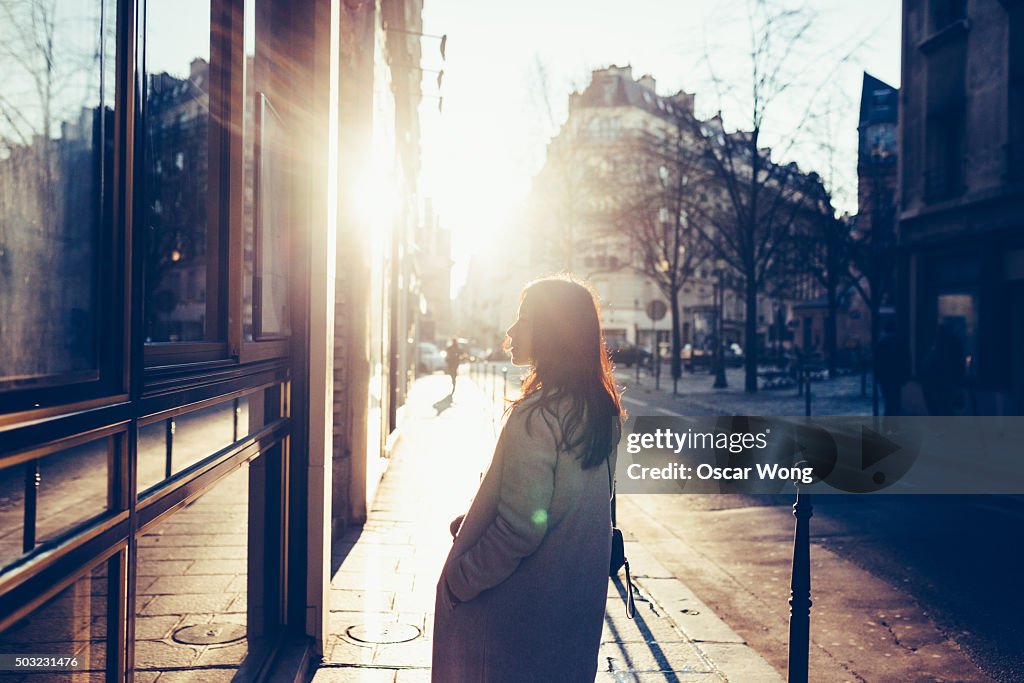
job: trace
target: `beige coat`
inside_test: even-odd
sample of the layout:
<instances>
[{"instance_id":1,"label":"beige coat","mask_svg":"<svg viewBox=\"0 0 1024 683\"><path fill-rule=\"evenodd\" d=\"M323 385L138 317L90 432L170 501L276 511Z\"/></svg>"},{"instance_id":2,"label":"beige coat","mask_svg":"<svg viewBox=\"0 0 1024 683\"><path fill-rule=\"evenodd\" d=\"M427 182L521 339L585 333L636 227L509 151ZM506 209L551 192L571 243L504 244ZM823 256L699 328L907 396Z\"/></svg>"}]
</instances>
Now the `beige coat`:
<instances>
[{"instance_id":1,"label":"beige coat","mask_svg":"<svg viewBox=\"0 0 1024 683\"><path fill-rule=\"evenodd\" d=\"M608 569L611 548L608 473L604 464L583 471L574 453L558 453L556 446L561 434L555 419L533 410L527 431L524 410L538 399L532 397L512 412L500 436L493 457L447 559L436 590L432 680L439 683L508 683L593 681L596 675L598 651L607 595ZM448 586L459 602L452 606Z\"/></svg>"}]
</instances>

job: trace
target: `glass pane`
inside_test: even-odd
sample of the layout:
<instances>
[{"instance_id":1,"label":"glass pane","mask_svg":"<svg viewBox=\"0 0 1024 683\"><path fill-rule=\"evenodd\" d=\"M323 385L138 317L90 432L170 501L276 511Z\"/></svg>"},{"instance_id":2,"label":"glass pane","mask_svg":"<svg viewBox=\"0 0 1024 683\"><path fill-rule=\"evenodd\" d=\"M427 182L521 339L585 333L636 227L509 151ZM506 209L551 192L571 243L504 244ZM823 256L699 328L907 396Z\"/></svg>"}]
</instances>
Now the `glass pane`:
<instances>
[{"instance_id":1,"label":"glass pane","mask_svg":"<svg viewBox=\"0 0 1024 683\"><path fill-rule=\"evenodd\" d=\"M243 338L247 341L253 341L253 279L255 271L254 195L255 171L255 103L258 91L255 56L256 30L256 0L244 0L245 90L243 142L244 170L243 219Z\"/></svg>"},{"instance_id":2,"label":"glass pane","mask_svg":"<svg viewBox=\"0 0 1024 683\"><path fill-rule=\"evenodd\" d=\"M8 565L23 554L24 523L24 498L26 469L30 465L24 464L0 470L0 568Z\"/></svg>"},{"instance_id":3,"label":"glass pane","mask_svg":"<svg viewBox=\"0 0 1024 683\"><path fill-rule=\"evenodd\" d=\"M247 653L246 625L247 621L248 465L245 465L201 497L139 537L135 654L138 680L152 680L152 673L173 667L188 670L193 681L229 681Z\"/></svg>"},{"instance_id":4,"label":"glass pane","mask_svg":"<svg viewBox=\"0 0 1024 683\"><path fill-rule=\"evenodd\" d=\"M109 509L108 488L109 466L112 443L111 438L103 438L0 471L0 566L6 566L24 554L24 516L27 492L26 482L36 481L34 494L36 498L35 529L33 547L51 540Z\"/></svg>"},{"instance_id":5,"label":"glass pane","mask_svg":"<svg viewBox=\"0 0 1024 683\"><path fill-rule=\"evenodd\" d=\"M31 674L0 674L0 680L53 681L65 681L72 683L103 681L106 664L107 604L108 587L107 566L104 562L23 619L15 623L0 635L0 652L33 656L73 656L77 661L74 671Z\"/></svg>"},{"instance_id":6,"label":"glass pane","mask_svg":"<svg viewBox=\"0 0 1024 683\"><path fill-rule=\"evenodd\" d=\"M286 138L282 120L268 99L261 94L257 99L257 132L255 220L256 232L256 269L253 288L255 337L287 337L290 328L288 316L289 241L287 237L287 215L282 188L286 187L287 177L285 146Z\"/></svg>"},{"instance_id":7,"label":"glass pane","mask_svg":"<svg viewBox=\"0 0 1024 683\"><path fill-rule=\"evenodd\" d=\"M103 33L104 7L108 22L113 24L113 1L61 0L47 3L0 0L4 20L0 21L0 72L3 76L3 91L0 97L0 381L53 376L91 374L97 370L97 289L98 241L103 220L101 216L103 180L110 167L108 156L112 143L113 110L100 104L112 101L113 82L103 83L103 74L113 72L114 41Z\"/></svg>"},{"instance_id":8,"label":"glass pane","mask_svg":"<svg viewBox=\"0 0 1024 683\"><path fill-rule=\"evenodd\" d=\"M233 402L222 404L176 417L172 451L172 474L178 473L229 445L234 441L233 434Z\"/></svg>"},{"instance_id":9,"label":"glass pane","mask_svg":"<svg viewBox=\"0 0 1024 683\"><path fill-rule=\"evenodd\" d=\"M92 517L103 513L109 508L108 493L108 474L111 440L106 438L43 457L39 462L39 476L36 533L37 544L45 542Z\"/></svg>"},{"instance_id":10,"label":"glass pane","mask_svg":"<svg viewBox=\"0 0 1024 683\"><path fill-rule=\"evenodd\" d=\"M137 486L141 493L166 479L168 475L177 474L249 434L248 396L144 426L139 431ZM167 467L167 445L171 446L171 464L169 474Z\"/></svg>"},{"instance_id":11,"label":"glass pane","mask_svg":"<svg viewBox=\"0 0 1024 683\"><path fill-rule=\"evenodd\" d=\"M168 420L161 421L140 427L138 431L137 464L137 491L142 492L159 483L167 477L167 438Z\"/></svg>"},{"instance_id":12,"label":"glass pane","mask_svg":"<svg viewBox=\"0 0 1024 683\"><path fill-rule=\"evenodd\" d=\"M145 53L146 82L144 98L145 152L144 220L146 227L145 298L146 339L150 342L199 341L205 339L206 317L209 158L210 8L209 0L149 0L146 4Z\"/></svg>"}]
</instances>

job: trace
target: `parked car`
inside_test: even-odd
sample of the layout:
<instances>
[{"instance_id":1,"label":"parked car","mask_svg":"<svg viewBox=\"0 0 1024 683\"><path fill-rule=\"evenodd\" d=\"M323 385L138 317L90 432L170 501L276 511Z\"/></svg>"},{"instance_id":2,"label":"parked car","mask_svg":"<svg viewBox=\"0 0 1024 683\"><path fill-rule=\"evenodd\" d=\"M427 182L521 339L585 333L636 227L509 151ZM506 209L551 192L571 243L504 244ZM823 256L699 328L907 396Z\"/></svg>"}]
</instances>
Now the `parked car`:
<instances>
[{"instance_id":1,"label":"parked car","mask_svg":"<svg viewBox=\"0 0 1024 683\"><path fill-rule=\"evenodd\" d=\"M443 353L436 344L429 342L420 342L417 348L417 370L418 374L431 374L437 371L442 371L446 369L445 357Z\"/></svg>"},{"instance_id":2,"label":"parked car","mask_svg":"<svg viewBox=\"0 0 1024 683\"><path fill-rule=\"evenodd\" d=\"M625 367L630 367L638 362L642 364L650 363L651 351L647 348L625 343L620 343L610 347L610 353L612 361L617 365Z\"/></svg>"}]
</instances>

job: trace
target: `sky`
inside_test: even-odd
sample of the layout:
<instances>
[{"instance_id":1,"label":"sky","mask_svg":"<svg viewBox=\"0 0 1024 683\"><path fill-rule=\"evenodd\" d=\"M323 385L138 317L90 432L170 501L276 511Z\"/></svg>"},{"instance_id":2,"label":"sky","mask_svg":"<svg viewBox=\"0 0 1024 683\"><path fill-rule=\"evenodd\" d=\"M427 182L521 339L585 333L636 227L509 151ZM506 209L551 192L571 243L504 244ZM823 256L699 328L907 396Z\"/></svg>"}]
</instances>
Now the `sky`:
<instances>
[{"instance_id":1,"label":"sky","mask_svg":"<svg viewBox=\"0 0 1024 683\"><path fill-rule=\"evenodd\" d=\"M707 115L721 108L727 128L741 127L749 117L741 95L749 90L750 34L746 17L749 0L698 1L694 0L522 0L512 4L486 0L424 0L424 33L447 35L446 60L442 63L437 39L423 38L423 69L445 69L440 93L433 73L424 72L421 112L423 158L420 190L434 201L442 225L453 232L453 295L463 281L471 255L484 252L513 222L528 193L531 179L543 165L546 145L566 117L569 92L586 87L592 70L610 65L632 65L634 78L649 73L656 78L658 94L672 94L682 89L696 94L697 113ZM818 0L802 3L778 0L788 8L806 12L812 25L790 59L793 87L775 102L766 117L765 134L768 144L807 171L816 170L831 181L839 210L855 212L857 111L863 70L897 87L900 73L900 2L896 0ZM825 112L811 129L799 125L806 111ZM720 96L711 77L712 68L718 80L736 89ZM443 114L437 111L437 95L444 98Z\"/></svg>"}]
</instances>

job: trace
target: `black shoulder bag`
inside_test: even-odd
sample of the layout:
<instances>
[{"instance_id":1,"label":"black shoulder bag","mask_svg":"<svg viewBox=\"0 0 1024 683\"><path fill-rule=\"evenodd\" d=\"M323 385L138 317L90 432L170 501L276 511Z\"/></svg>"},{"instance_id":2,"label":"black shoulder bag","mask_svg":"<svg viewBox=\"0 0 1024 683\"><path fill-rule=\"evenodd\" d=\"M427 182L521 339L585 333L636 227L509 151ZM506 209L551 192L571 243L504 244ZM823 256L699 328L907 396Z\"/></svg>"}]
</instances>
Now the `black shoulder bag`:
<instances>
[{"instance_id":1,"label":"black shoulder bag","mask_svg":"<svg viewBox=\"0 0 1024 683\"><path fill-rule=\"evenodd\" d=\"M605 459L608 470L609 484L611 498L612 544L609 574L610 578L615 578L623 567L625 567L627 592L626 607L626 615L630 620L635 616L635 604L633 596L633 587L630 575L629 563L624 551L624 539L621 530L616 527L615 496L615 488L610 466L610 455Z\"/></svg>"}]
</instances>

